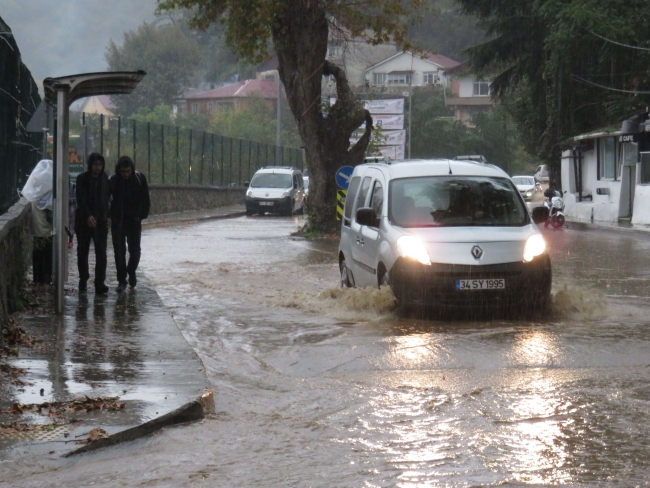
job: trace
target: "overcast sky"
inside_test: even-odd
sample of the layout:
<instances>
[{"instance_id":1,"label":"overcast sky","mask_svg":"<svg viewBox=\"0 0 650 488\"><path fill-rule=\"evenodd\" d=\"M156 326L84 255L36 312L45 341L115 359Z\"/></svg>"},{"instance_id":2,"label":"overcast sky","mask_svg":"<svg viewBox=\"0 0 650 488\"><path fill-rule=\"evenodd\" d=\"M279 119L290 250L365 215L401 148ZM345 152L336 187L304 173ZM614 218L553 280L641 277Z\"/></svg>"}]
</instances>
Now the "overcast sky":
<instances>
[{"instance_id":1,"label":"overcast sky","mask_svg":"<svg viewBox=\"0 0 650 488\"><path fill-rule=\"evenodd\" d=\"M56 77L85 72L106 71L105 50L111 38L120 46L123 41L125 31L135 30L143 21L152 22L155 17L156 0L0 0L0 16L11 29L22 56L23 63L29 68L42 93L42 80L47 77Z\"/></svg>"}]
</instances>

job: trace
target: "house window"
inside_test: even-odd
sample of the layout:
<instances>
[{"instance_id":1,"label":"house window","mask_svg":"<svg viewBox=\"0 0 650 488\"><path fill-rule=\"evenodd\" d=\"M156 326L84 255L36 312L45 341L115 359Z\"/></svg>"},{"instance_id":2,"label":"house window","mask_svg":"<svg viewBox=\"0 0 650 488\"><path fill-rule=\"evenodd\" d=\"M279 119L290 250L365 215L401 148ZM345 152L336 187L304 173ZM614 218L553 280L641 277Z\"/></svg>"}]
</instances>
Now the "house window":
<instances>
[{"instance_id":1,"label":"house window","mask_svg":"<svg viewBox=\"0 0 650 488\"><path fill-rule=\"evenodd\" d=\"M411 81L411 74L404 72L402 73L389 73L387 80L388 84L401 85L410 85Z\"/></svg>"},{"instance_id":2,"label":"house window","mask_svg":"<svg viewBox=\"0 0 650 488\"><path fill-rule=\"evenodd\" d=\"M208 102L207 105L207 112L208 114L212 114L213 112L213 104L212 102Z\"/></svg>"},{"instance_id":3,"label":"house window","mask_svg":"<svg viewBox=\"0 0 650 488\"><path fill-rule=\"evenodd\" d=\"M624 142L619 144L621 154L621 158L622 165L627 166L635 166L638 161L638 143L632 142Z\"/></svg>"},{"instance_id":4,"label":"house window","mask_svg":"<svg viewBox=\"0 0 650 488\"><path fill-rule=\"evenodd\" d=\"M386 82L386 73L373 73L373 84L376 85L384 85Z\"/></svg>"},{"instance_id":5,"label":"house window","mask_svg":"<svg viewBox=\"0 0 650 488\"><path fill-rule=\"evenodd\" d=\"M235 110L234 109L234 102L217 102L217 111L221 113L231 111Z\"/></svg>"},{"instance_id":6,"label":"house window","mask_svg":"<svg viewBox=\"0 0 650 488\"><path fill-rule=\"evenodd\" d=\"M598 156L599 166L599 177L606 179L615 179L616 177L617 162L616 153L616 142L614 137L608 137L606 138L599 139L599 152Z\"/></svg>"},{"instance_id":7,"label":"house window","mask_svg":"<svg viewBox=\"0 0 650 488\"><path fill-rule=\"evenodd\" d=\"M198 114L199 112L199 104L197 103L192 103L192 113L194 114Z\"/></svg>"},{"instance_id":8,"label":"house window","mask_svg":"<svg viewBox=\"0 0 650 488\"><path fill-rule=\"evenodd\" d=\"M490 83L488 81L480 80L476 80L473 84L473 96L489 96L489 87Z\"/></svg>"},{"instance_id":9,"label":"house window","mask_svg":"<svg viewBox=\"0 0 650 488\"><path fill-rule=\"evenodd\" d=\"M650 184L650 152L640 152L640 184Z\"/></svg>"},{"instance_id":10,"label":"house window","mask_svg":"<svg viewBox=\"0 0 650 488\"><path fill-rule=\"evenodd\" d=\"M342 51L341 46L339 45L330 44L328 45L327 56L329 58L336 58L341 57Z\"/></svg>"},{"instance_id":11,"label":"house window","mask_svg":"<svg viewBox=\"0 0 650 488\"><path fill-rule=\"evenodd\" d=\"M440 80L435 72L426 72L424 73L423 74L423 84L427 85L431 85L435 84Z\"/></svg>"}]
</instances>

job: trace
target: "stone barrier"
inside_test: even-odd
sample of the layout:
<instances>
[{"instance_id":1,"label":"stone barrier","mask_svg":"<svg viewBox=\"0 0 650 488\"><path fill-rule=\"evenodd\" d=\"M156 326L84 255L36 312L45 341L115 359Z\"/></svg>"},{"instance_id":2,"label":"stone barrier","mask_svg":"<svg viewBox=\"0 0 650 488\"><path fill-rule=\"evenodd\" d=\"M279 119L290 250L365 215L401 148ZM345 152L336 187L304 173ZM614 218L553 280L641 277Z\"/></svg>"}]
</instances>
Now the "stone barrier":
<instances>
[{"instance_id":1,"label":"stone barrier","mask_svg":"<svg viewBox=\"0 0 650 488\"><path fill-rule=\"evenodd\" d=\"M222 187L191 185L150 185L151 206L150 215L156 215L186 211L211 209L226 206L244 203L246 187Z\"/></svg>"}]
</instances>

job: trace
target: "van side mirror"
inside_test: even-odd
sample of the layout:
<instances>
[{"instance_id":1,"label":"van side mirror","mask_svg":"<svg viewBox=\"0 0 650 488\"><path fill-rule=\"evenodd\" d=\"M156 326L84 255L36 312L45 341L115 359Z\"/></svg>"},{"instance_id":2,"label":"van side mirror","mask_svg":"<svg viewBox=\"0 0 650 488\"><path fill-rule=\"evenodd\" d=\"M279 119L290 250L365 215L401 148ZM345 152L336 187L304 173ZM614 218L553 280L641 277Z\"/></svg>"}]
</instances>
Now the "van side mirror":
<instances>
[{"instance_id":1,"label":"van side mirror","mask_svg":"<svg viewBox=\"0 0 650 488\"><path fill-rule=\"evenodd\" d=\"M376 214L375 210L369 207L358 208L356 215L356 219L357 223L361 225L365 225L371 227L379 227L379 220Z\"/></svg>"},{"instance_id":2,"label":"van side mirror","mask_svg":"<svg viewBox=\"0 0 650 488\"><path fill-rule=\"evenodd\" d=\"M541 224L545 222L547 220L548 216L548 209L544 206L537 206L539 207L534 207L532 210L532 219L535 224Z\"/></svg>"}]
</instances>

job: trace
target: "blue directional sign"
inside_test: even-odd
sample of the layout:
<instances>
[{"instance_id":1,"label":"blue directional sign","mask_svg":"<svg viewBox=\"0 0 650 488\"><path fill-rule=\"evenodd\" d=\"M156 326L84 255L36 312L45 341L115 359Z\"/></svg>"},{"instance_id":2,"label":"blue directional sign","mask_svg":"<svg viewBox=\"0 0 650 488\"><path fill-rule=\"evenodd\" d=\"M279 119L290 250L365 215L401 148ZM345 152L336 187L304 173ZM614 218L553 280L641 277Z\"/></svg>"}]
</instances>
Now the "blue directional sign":
<instances>
[{"instance_id":1,"label":"blue directional sign","mask_svg":"<svg viewBox=\"0 0 650 488\"><path fill-rule=\"evenodd\" d=\"M348 190L350 179L354 169L352 166L343 166L337 170L336 175L336 182L339 187L344 190Z\"/></svg>"}]
</instances>

